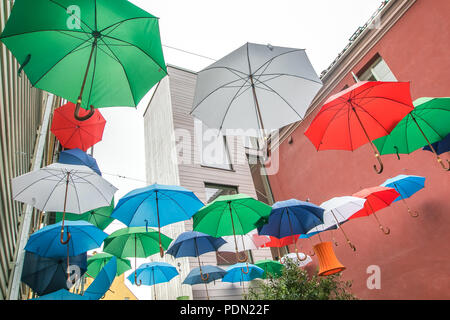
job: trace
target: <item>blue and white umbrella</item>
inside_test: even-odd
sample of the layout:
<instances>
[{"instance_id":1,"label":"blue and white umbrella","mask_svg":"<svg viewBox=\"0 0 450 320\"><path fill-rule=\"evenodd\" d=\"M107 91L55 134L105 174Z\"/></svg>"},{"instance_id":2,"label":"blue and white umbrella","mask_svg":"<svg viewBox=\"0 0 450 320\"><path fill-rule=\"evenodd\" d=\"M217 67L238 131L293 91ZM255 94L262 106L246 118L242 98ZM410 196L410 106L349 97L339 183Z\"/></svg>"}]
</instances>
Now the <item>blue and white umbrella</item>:
<instances>
[{"instance_id":1,"label":"blue and white umbrella","mask_svg":"<svg viewBox=\"0 0 450 320\"><path fill-rule=\"evenodd\" d=\"M413 195L417 192L425 187L425 177L410 175L398 175L398 176L386 180L381 186L393 188L401 195L392 202L396 202L402 200L406 206L409 214L413 217L418 217L419 215L418 211L413 212L409 207L405 200Z\"/></svg>"}]
</instances>

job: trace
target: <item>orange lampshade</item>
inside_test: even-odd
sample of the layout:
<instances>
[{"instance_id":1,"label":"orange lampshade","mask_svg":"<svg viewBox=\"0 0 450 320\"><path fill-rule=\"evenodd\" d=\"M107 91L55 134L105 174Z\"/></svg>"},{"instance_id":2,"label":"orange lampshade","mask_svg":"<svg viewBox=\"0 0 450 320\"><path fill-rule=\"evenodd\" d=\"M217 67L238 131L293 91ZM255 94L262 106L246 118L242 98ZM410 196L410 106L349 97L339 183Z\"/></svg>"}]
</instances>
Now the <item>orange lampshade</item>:
<instances>
[{"instance_id":1,"label":"orange lampshade","mask_svg":"<svg viewBox=\"0 0 450 320\"><path fill-rule=\"evenodd\" d=\"M314 250L318 258L319 262L319 276L326 276L334 274L345 270L345 268L339 261L335 255L332 244L331 242L321 242L313 247Z\"/></svg>"}]
</instances>

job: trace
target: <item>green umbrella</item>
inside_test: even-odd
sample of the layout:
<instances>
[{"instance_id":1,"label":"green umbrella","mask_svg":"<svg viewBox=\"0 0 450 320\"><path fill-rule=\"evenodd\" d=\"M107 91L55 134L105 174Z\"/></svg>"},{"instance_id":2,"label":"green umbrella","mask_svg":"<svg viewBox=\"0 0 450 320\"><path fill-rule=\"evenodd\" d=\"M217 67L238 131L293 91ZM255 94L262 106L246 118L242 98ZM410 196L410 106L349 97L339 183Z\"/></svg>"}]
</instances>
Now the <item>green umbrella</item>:
<instances>
[{"instance_id":1,"label":"green umbrella","mask_svg":"<svg viewBox=\"0 0 450 320\"><path fill-rule=\"evenodd\" d=\"M93 256L87 259L87 265L88 263L87 271L87 275L93 278L96 278L98 274L101 270L109 261L114 256L108 253L98 253ZM116 275L119 276L126 271L131 269L131 264L129 260L121 258L117 258L117 271Z\"/></svg>"},{"instance_id":2,"label":"green umbrella","mask_svg":"<svg viewBox=\"0 0 450 320\"><path fill-rule=\"evenodd\" d=\"M397 125L389 135L380 138L373 141L381 154L397 154L398 158L400 154L408 154L428 144L436 156L438 161L444 169L449 170L434 149L431 144L445 138L450 132L450 98L420 98L414 102L415 108L403 119Z\"/></svg>"},{"instance_id":3,"label":"green umbrella","mask_svg":"<svg viewBox=\"0 0 450 320\"><path fill-rule=\"evenodd\" d=\"M114 198L113 198L110 206L98 208L81 214L67 213L65 215L65 220L74 221L83 220L88 222L94 225L100 229L103 230L111 224L114 220L110 216L114 208ZM57 211L56 216L56 223L62 220L63 213Z\"/></svg>"},{"instance_id":4,"label":"green umbrella","mask_svg":"<svg viewBox=\"0 0 450 320\"><path fill-rule=\"evenodd\" d=\"M244 260L239 258L236 235L244 235L258 227L267 220L272 208L269 206L244 194L237 194L235 195L228 195L220 196L212 202L201 209L193 216L193 230L205 233L217 238L219 237L233 235L235 246L237 259L241 262L247 261L247 255Z\"/></svg>"},{"instance_id":5,"label":"green umbrella","mask_svg":"<svg viewBox=\"0 0 450 320\"><path fill-rule=\"evenodd\" d=\"M130 227L116 230L104 240L104 246L103 251L120 258L135 257L135 266L137 257L144 258L154 254L160 252L159 233L151 228L141 227ZM164 250L168 248L173 239L170 238L161 233L161 243ZM135 272L135 277L137 277L136 270Z\"/></svg>"},{"instance_id":6,"label":"green umbrella","mask_svg":"<svg viewBox=\"0 0 450 320\"><path fill-rule=\"evenodd\" d=\"M284 265L277 261L273 261L273 260L268 259L266 260L261 260L254 263L256 265L264 270L263 279L267 279L269 273L275 278L277 278L281 276Z\"/></svg>"},{"instance_id":7,"label":"green umbrella","mask_svg":"<svg viewBox=\"0 0 450 320\"><path fill-rule=\"evenodd\" d=\"M16 0L11 14L0 39L14 55L27 75L33 86L51 92L72 102L77 102L75 117L79 120L84 120L93 115L93 108L119 106L128 106L135 107L152 86L164 77L167 73L161 45L158 18L125 0L106 0L84 1L62 0ZM85 109L91 109L90 113L82 118L78 114L80 106Z\"/></svg>"}]
</instances>

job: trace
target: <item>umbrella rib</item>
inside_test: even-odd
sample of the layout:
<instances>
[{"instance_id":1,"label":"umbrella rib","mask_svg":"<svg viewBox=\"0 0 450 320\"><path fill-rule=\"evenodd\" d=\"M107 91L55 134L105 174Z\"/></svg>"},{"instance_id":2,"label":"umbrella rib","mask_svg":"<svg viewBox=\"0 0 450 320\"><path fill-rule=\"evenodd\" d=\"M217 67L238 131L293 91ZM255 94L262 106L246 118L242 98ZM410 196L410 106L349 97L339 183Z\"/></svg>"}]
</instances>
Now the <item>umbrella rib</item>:
<instances>
[{"instance_id":1,"label":"umbrella rib","mask_svg":"<svg viewBox=\"0 0 450 320\"><path fill-rule=\"evenodd\" d=\"M322 145L322 141L330 125L340 112L343 110L345 111L345 108L340 108L340 110L339 108L330 120L329 120L325 129L326 130L323 130L322 136L319 142L319 147L316 149L319 150L320 148L321 143ZM348 108L347 109L348 111Z\"/></svg>"},{"instance_id":2,"label":"umbrella rib","mask_svg":"<svg viewBox=\"0 0 450 320\"><path fill-rule=\"evenodd\" d=\"M80 203L80 199L78 193L75 182L74 181L72 175L69 175L69 178L73 184L73 185L77 199L77 202L78 212L81 213Z\"/></svg>"},{"instance_id":3,"label":"umbrella rib","mask_svg":"<svg viewBox=\"0 0 450 320\"><path fill-rule=\"evenodd\" d=\"M238 74L244 75L242 76L244 77L240 76L242 80L248 77L250 75L246 73L233 68L224 66L214 66L212 67L208 67L202 70L201 72L207 71L215 69L225 69L238 76L239 76Z\"/></svg>"},{"instance_id":4,"label":"umbrella rib","mask_svg":"<svg viewBox=\"0 0 450 320\"><path fill-rule=\"evenodd\" d=\"M71 32L83 34L90 34L90 33L85 31L67 30L61 29L63 30L55 29L49 29L45 30L36 30L19 33L14 34L5 36L1 36L0 39L5 39L18 36L34 33L43 32Z\"/></svg>"},{"instance_id":5,"label":"umbrella rib","mask_svg":"<svg viewBox=\"0 0 450 320\"><path fill-rule=\"evenodd\" d=\"M167 73L164 68L163 66L159 65L159 63L154 60L154 58L149 55L149 54L139 47L131 43L124 40L109 36L110 35L103 35L103 37L109 38L115 40L128 44L133 47L139 50L147 56L158 66L159 66L162 71L167 75ZM103 39L101 40L104 42L105 42Z\"/></svg>"},{"instance_id":6,"label":"umbrella rib","mask_svg":"<svg viewBox=\"0 0 450 320\"><path fill-rule=\"evenodd\" d=\"M66 14L68 8L63 6L63 5L53 0L50 0L48 1L58 6L66 11ZM78 16L74 14L71 15L74 16L87 27L89 28L91 32L94 31L90 26L86 23Z\"/></svg>"},{"instance_id":7,"label":"umbrella rib","mask_svg":"<svg viewBox=\"0 0 450 320\"><path fill-rule=\"evenodd\" d=\"M191 217L187 211L186 213L186 210L175 200L170 196L163 191L159 190L158 191L158 192L164 195L174 202L178 207L182 209L182 211L187 215L185 216L189 217L188 219L192 218Z\"/></svg>"},{"instance_id":8,"label":"umbrella rib","mask_svg":"<svg viewBox=\"0 0 450 320\"><path fill-rule=\"evenodd\" d=\"M269 74L260 74L260 76L282 76L293 77L306 80L309 81L317 83L322 85L322 82L307 78L307 77L300 76L291 74L279 73L271 73ZM259 79L258 77L257 81ZM264 80L267 81L269 80Z\"/></svg>"},{"instance_id":9,"label":"umbrella rib","mask_svg":"<svg viewBox=\"0 0 450 320\"><path fill-rule=\"evenodd\" d=\"M221 222L224 215L224 212L227 207L226 205L225 205L220 215L219 221L217 223L215 235L219 234L218 233L219 225L220 227L220 222Z\"/></svg>"},{"instance_id":10,"label":"umbrella rib","mask_svg":"<svg viewBox=\"0 0 450 320\"><path fill-rule=\"evenodd\" d=\"M353 102L354 104L368 115L383 129L386 133L386 135L389 135L389 133L386 129L375 117L359 104L354 102Z\"/></svg>"},{"instance_id":11,"label":"umbrella rib","mask_svg":"<svg viewBox=\"0 0 450 320\"><path fill-rule=\"evenodd\" d=\"M112 27L116 27L116 28L124 23L132 20L145 19L153 19L160 20L156 17L132 17L134 18L130 18L122 20L100 30L101 33L106 30Z\"/></svg>"},{"instance_id":12,"label":"umbrella rib","mask_svg":"<svg viewBox=\"0 0 450 320\"><path fill-rule=\"evenodd\" d=\"M407 107L412 110L415 109L410 105L405 103L391 98L379 96L371 97L366 96L361 98L360 98L356 96L352 99L354 100L371 99L381 99L386 100L400 104Z\"/></svg>"},{"instance_id":13,"label":"umbrella rib","mask_svg":"<svg viewBox=\"0 0 450 320\"><path fill-rule=\"evenodd\" d=\"M289 51L283 52L273 57L268 60L262 65L255 70L252 74L254 75L257 72L265 65L268 63L270 63L277 58L281 57L280 56L296 52L304 51L306 50L300 49L294 49ZM247 56L248 54L248 42L247 44Z\"/></svg>"},{"instance_id":14,"label":"umbrella rib","mask_svg":"<svg viewBox=\"0 0 450 320\"><path fill-rule=\"evenodd\" d=\"M45 77L55 66L67 57L77 49L81 46L85 44L87 42L92 39L92 37L88 39L80 44L79 44L71 50L65 55L60 59L53 65L38 79L33 83L32 84L33 87L35 87L37 83Z\"/></svg>"},{"instance_id":15,"label":"umbrella rib","mask_svg":"<svg viewBox=\"0 0 450 320\"><path fill-rule=\"evenodd\" d=\"M110 203L110 199L108 202L108 200L100 190L92 183L83 177L79 175L76 174L79 172L75 172L74 175L75 176L80 179L84 181L88 184L95 188L103 198L103 199L109 203ZM90 177L91 176L95 174L96 175L98 174L94 173L85 172L88 173Z\"/></svg>"},{"instance_id":16,"label":"umbrella rib","mask_svg":"<svg viewBox=\"0 0 450 320\"><path fill-rule=\"evenodd\" d=\"M415 116L422 120L425 124L433 130L441 139L441 140L445 138L443 137L428 123L424 118L419 115L415 113ZM446 111L448 111L447 109Z\"/></svg>"}]
</instances>

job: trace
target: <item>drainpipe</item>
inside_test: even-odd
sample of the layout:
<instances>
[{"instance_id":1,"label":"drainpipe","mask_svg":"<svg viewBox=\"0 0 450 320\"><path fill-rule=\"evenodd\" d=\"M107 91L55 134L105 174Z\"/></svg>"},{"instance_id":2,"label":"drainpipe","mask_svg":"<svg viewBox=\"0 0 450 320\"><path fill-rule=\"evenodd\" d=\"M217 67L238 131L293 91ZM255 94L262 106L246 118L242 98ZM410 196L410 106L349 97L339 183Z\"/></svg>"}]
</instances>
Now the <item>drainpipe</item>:
<instances>
[{"instance_id":1,"label":"drainpipe","mask_svg":"<svg viewBox=\"0 0 450 320\"><path fill-rule=\"evenodd\" d=\"M20 237L17 246L17 257L13 267L13 279L9 286L9 300L20 300L19 294L20 292L21 278L25 254L24 249L28 240L32 217L33 207L30 205L26 205L24 214L23 215L23 221L20 227ZM45 145L47 138L47 133L49 125L51 113L53 106L54 98L53 94L48 93L44 114L38 138L38 143L34 152L35 156L30 171L36 171L41 168L44 152Z\"/></svg>"}]
</instances>

